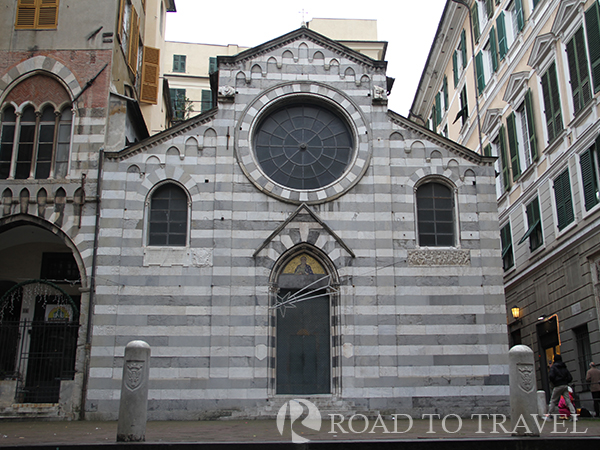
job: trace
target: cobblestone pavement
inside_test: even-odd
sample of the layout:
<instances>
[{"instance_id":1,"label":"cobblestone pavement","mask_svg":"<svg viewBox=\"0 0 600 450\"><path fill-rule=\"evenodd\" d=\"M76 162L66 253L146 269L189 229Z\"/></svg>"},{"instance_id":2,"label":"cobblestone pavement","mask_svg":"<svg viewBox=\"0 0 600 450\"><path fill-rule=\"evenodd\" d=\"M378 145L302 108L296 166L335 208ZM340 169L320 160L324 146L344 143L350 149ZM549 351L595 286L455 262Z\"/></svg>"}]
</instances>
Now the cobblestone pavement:
<instances>
[{"instance_id":1,"label":"cobblestone pavement","mask_svg":"<svg viewBox=\"0 0 600 450\"><path fill-rule=\"evenodd\" d=\"M500 416L496 421L490 419L472 420L449 418L445 420L415 420L411 423L407 420L399 420L397 424L393 421L380 421L370 420L368 424L361 420L355 420L350 424L346 421L332 427L330 418L325 418L319 431L315 431L305 427L297 421L294 425L294 431L299 435L312 441L353 440L365 440L460 439L511 438L510 419L503 423ZM283 435L279 433L276 422L272 420L218 420L216 421L170 421L148 422L146 433L146 442L180 442L199 443L232 442L291 442L290 425L287 421ZM77 421L68 422L60 421L19 421L0 419L0 447L48 444L93 444L114 443L116 439L117 422ZM600 437L600 420L592 419L581 419L574 425L571 421L545 422L540 436L547 437L575 438L580 437Z\"/></svg>"}]
</instances>

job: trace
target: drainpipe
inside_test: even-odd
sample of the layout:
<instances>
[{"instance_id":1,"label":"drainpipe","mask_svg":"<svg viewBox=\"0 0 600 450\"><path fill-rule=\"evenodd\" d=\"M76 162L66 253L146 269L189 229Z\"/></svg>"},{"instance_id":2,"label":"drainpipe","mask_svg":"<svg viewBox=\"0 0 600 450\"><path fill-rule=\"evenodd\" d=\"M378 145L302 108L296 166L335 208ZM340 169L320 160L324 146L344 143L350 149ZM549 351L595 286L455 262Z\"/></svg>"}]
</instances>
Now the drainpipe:
<instances>
[{"instance_id":1,"label":"drainpipe","mask_svg":"<svg viewBox=\"0 0 600 450\"><path fill-rule=\"evenodd\" d=\"M90 281L88 313L85 348L84 373L80 411L80 416L81 420L85 420L85 405L87 394L89 379L91 352L92 328L92 322L96 282L97 255L99 238L100 222L101 185L104 153L104 148L100 148L99 155L97 177L96 200L96 205L95 224L91 276Z\"/></svg>"}]
</instances>

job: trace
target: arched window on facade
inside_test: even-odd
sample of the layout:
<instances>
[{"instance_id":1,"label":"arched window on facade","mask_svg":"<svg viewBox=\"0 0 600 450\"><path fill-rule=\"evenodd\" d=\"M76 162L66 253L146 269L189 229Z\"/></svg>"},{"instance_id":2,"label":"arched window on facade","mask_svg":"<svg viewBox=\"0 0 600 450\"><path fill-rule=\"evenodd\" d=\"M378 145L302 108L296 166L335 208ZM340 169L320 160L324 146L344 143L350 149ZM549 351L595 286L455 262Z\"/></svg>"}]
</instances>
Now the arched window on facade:
<instances>
[{"instance_id":1,"label":"arched window on facade","mask_svg":"<svg viewBox=\"0 0 600 450\"><path fill-rule=\"evenodd\" d=\"M173 183L166 183L158 187L152 194L149 207L149 220L148 245L153 246L185 246L187 242L187 227L188 201L186 193L180 187Z\"/></svg>"},{"instance_id":2,"label":"arched window on facade","mask_svg":"<svg viewBox=\"0 0 600 450\"><path fill-rule=\"evenodd\" d=\"M438 182L428 182L418 187L416 195L417 199L417 212L419 245L426 247L455 246L455 224L453 191L447 186Z\"/></svg>"},{"instance_id":3,"label":"arched window on facade","mask_svg":"<svg viewBox=\"0 0 600 450\"><path fill-rule=\"evenodd\" d=\"M67 175L71 134L72 113L69 107L64 108L59 114L51 104L46 106L40 111L36 111L34 107L30 105L25 107L21 114L17 114L13 106L9 105L3 109L1 117L2 132L0 138L0 179L34 179L63 178Z\"/></svg>"}]
</instances>

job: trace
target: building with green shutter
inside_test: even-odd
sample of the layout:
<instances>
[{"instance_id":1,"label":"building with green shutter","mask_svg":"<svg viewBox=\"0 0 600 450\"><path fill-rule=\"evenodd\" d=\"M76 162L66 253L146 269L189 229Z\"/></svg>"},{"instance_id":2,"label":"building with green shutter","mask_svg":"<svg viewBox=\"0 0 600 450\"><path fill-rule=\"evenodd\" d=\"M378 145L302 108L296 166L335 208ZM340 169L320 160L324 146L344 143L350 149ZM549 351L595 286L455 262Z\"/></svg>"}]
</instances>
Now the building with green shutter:
<instances>
[{"instance_id":1,"label":"building with green shutter","mask_svg":"<svg viewBox=\"0 0 600 450\"><path fill-rule=\"evenodd\" d=\"M538 389L549 391L546 367L559 352L573 374L577 406L591 408L590 393L585 377L589 362L600 359L599 306L600 290L600 197L599 189L600 129L598 100L600 89L600 6L597 0L448 0L410 112L410 119L456 141L480 154L496 156L497 190L510 343L530 345L536 355Z\"/></svg>"}]
</instances>

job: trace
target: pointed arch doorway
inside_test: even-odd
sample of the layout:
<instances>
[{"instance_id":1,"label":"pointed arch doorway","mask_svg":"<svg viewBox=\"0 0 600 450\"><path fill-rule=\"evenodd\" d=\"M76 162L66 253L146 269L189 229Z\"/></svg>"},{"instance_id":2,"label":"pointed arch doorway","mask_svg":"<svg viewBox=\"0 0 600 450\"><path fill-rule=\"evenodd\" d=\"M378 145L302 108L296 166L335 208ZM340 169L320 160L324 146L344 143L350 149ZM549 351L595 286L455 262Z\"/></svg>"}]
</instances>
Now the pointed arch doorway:
<instances>
[{"instance_id":1,"label":"pointed arch doorway","mask_svg":"<svg viewBox=\"0 0 600 450\"><path fill-rule=\"evenodd\" d=\"M328 394L332 392L332 309L335 302L332 286L336 285L335 270L331 264L326 264L325 260L302 248L283 260L275 279L276 292L272 303L275 315L275 393L282 395L299 395Z\"/></svg>"}]
</instances>

